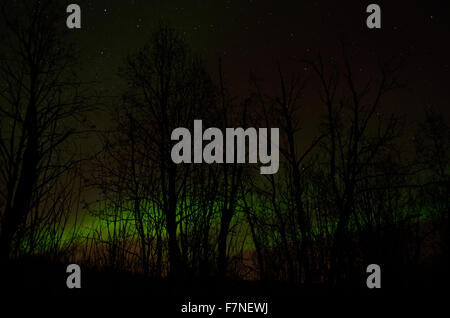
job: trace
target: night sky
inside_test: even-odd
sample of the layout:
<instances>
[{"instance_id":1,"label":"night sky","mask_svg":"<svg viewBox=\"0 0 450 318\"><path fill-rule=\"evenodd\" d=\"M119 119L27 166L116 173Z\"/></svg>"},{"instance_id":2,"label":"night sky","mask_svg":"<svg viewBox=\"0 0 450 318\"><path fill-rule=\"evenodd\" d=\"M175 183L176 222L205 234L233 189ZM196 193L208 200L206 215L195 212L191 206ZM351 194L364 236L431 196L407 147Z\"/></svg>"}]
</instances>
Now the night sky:
<instances>
[{"instance_id":1,"label":"night sky","mask_svg":"<svg viewBox=\"0 0 450 318\"><path fill-rule=\"evenodd\" d=\"M280 62L285 72L303 72L306 77L310 71L297 61L302 58L312 58L319 52L330 61L341 58L340 39L344 39L350 52L353 69L359 72L361 84L370 76L378 57L385 58L395 56L405 59L402 82L407 86L394 94L389 101L389 107L395 113L408 116L413 122L421 118L424 106L433 106L449 117L448 99L449 58L448 23L449 11L442 1L377 1L381 8L382 18L382 29L367 29L366 22L368 1L299 1L233 0L199 1L102 0L90 1L78 1L82 11L82 30L72 30L80 49L81 73L84 80L96 82L95 86L103 96L118 96L123 83L118 75L118 71L127 55L142 47L155 27L162 21L175 27L184 35L191 47L203 57L213 75L217 70L218 58L222 57L227 85L237 94L245 94L249 88L249 72L253 71L269 89L277 90L276 62ZM304 114L305 124L315 125L321 110L317 96L313 94L305 100ZM317 92L317 85L311 84L311 92ZM102 126L104 119L99 118L98 124Z\"/></svg>"},{"instance_id":2,"label":"night sky","mask_svg":"<svg viewBox=\"0 0 450 318\"><path fill-rule=\"evenodd\" d=\"M304 213L307 217L315 217L316 214L321 217L321 203L317 205L320 209L316 208L313 210L313 204L304 211L302 206L314 201L315 199L308 198L305 203L298 203L302 201L302 197L314 193L314 196L321 196L324 193L324 218L330 218L324 221L326 232L320 234L331 235L333 233L328 230L329 224L337 220L336 224L345 218L347 223L342 228L353 236L348 235L352 242L354 232L348 220L355 214L355 223L358 223L360 217L356 212L360 209L359 205L364 206L365 203L360 203L355 198L360 192L377 193L376 196L374 195L373 202L377 203L378 195L380 198L380 206L384 196L395 196L397 184L401 184L400 188L410 186L401 184L403 181L395 181L393 184L386 185L386 194L381 194L371 189L372 183L367 182L370 186L368 190L361 186L361 189L356 186L360 181L357 179L359 176L367 177L367 179L377 177L373 184L378 187L378 182L383 182L393 175L394 177L407 175L402 172L397 173L386 172L386 176L374 176L369 175L372 172L372 160L367 160L368 163L360 164L358 155L351 155L359 151L358 147L367 141L362 139L367 137L357 134L358 126L354 130L349 129L350 133L351 146L356 145L355 148L348 146L349 156L342 156L342 159L337 159L338 165L344 167L342 172L335 173L334 159L334 152L328 151L333 154L330 161L330 168L312 173L312 177L308 176L304 180L313 180L322 176L328 177L327 169L331 170L329 179L339 185L339 188L333 184L332 190L331 182L329 186L326 183L328 179L317 181L310 190L306 186L304 192L299 184L297 187L294 181L299 181L300 165L303 161L297 161L297 148L301 149L301 154L312 144L313 139L324 140L317 137L324 132L324 115L326 115L326 106L320 101L319 92L322 87L318 81L315 72L302 61L309 60L314 60L320 53L326 66L335 63L339 67L343 64L342 43L344 42L357 88L354 90L360 93L370 79L376 78L379 70L377 62L391 58L397 58L405 63L400 73L399 81L402 86L383 97L381 107L376 109L376 116L393 114L402 119L401 124L404 124L404 129L399 129L401 136L394 141L400 145L393 151L388 144L391 142L386 138L386 142L379 138L384 144L379 147L368 136L367 143L369 146L363 145L376 155L389 148L389 154L396 152L402 155L399 165L405 165L405 172L413 169L409 167L409 155L413 161L416 154L412 152L418 150L413 147L419 145L419 143L414 143L416 133L420 132L420 124L424 119L424 109L432 108L440 113L447 124L450 122L449 87L449 79L450 79L449 58L450 58L449 29L449 18L450 18L448 1L436 1L436 0L422 1L390 1L371 0L371 1L336 1L336 0L302 1L302 0L295 0L295 1L271 1L268 0L66 0L57 3L63 8L72 2L78 4L81 7L81 29L67 29L65 23L61 23L61 30L67 31L70 42L74 42L78 59L78 78L90 88L87 93L92 94L92 104L99 107L88 113L88 124L85 126L86 120L76 121L74 125L81 125L80 131L87 127L86 134L80 133L73 140L80 143L76 143L78 153L78 146L80 149L80 157L85 157L92 160L83 160L80 169L80 188L83 188L77 205L80 204L80 213L76 207L75 212L68 211L73 220L73 228L76 229L77 224L81 224L82 229L80 232L83 236L86 229L86 233L91 233L93 242L94 236L97 235L97 225L104 220L101 217L107 217L108 202L101 199L108 200L108 197L101 192L101 187L92 186L90 183L96 183L97 180L91 181L95 178L96 168L95 166L99 162L105 166L108 165L108 160L102 161L103 157L99 156L98 162L96 161L96 154L102 154L102 147L106 144L116 151L117 148L120 155L123 149L139 149L149 145L157 145L158 140L154 141L150 138L152 143L145 143L145 146L122 147L122 142L129 142L131 139L125 141L117 139L114 145L109 145L109 140L105 142L110 136L106 132L119 132L117 115L114 121L112 117L117 114L117 107L123 105L123 97L126 91L127 82L124 80L124 76L121 76L121 69L125 66L126 57L143 47L161 24L173 27L182 35L185 37L186 41L193 50L203 58L207 70L210 73L215 84L218 84L218 78L219 61L222 61L225 85L238 105L255 90L250 82L250 73L259 80L264 94L276 97L280 90L279 86L278 64L287 78L293 74L298 73L306 79L307 85L302 94L301 102L303 107L299 113L291 116L298 116L301 124L301 135L295 135L295 140L289 145L293 159L288 158L291 165L287 165L286 174L279 174L283 177L286 176L286 183L272 181L273 189L267 190L267 193L273 194L273 212L269 208L268 213L276 213L279 210L286 209L286 218L297 213L300 221L289 221L289 223L293 223L292 230L293 238L297 237L297 228L304 231L302 218ZM177 227L179 226L181 230L181 224L191 222L189 213L195 209L189 210L186 214L184 211L177 213L178 205L182 199L193 203L191 204L195 208L196 201L189 197L191 193L188 187L205 174L197 174L197 171L195 170L191 181L190 178L184 177L183 181L180 182L182 174L174 172L170 164L168 168L158 162L163 162L167 158L160 153L158 159L153 159L153 154L147 155L147 148L145 150L144 159L138 169L142 169L143 172L147 167L147 159L155 160L150 163L157 163L158 167L151 171L150 181L146 180L136 187L136 192L131 194L126 193L130 185L127 184L119 189L124 192L125 199L122 198L122 193L116 195L122 206L114 207L118 211L122 213L128 209L128 202L141 202L143 205L150 203L153 205L148 215L159 209L163 212L161 215L167 217L158 226L161 226L162 231L168 229L162 236L158 236L163 239L158 242L164 242L162 246L168 246L168 250L177 251L178 240L181 242L185 236L188 237L187 245L191 244L188 227L188 235L181 234L178 239ZM216 200L216 197L225 202L220 214L237 212L236 204L227 202L228 198L237 193L245 198L247 194L245 182L239 183L236 181L246 177L246 171L241 175L240 172L234 172L239 169L233 169L231 183L236 182L234 188L228 185L228 177L216 182L216 175L208 173L208 178L217 184L213 186L218 189L223 183L225 191L212 189L214 195L212 200ZM136 178L134 153L141 155L139 150L133 152L133 161L117 164L117 175L112 174L104 179L108 182L109 178L114 179L110 190L112 194L115 190L116 178L118 175L117 184L132 178L128 177L128 171L124 174L125 177L122 179L122 170L128 170L128 165L133 165L133 184L140 182L140 176ZM381 29L370 29L366 25L366 20L369 14L365 10L370 3L377 3L381 7ZM37 117L32 107L34 104L31 101L38 103L30 97L30 106L28 106L23 126L26 128L25 133L37 131L35 122ZM29 156L22 159L19 155L18 158L24 162L27 159L31 162L40 156L36 139L28 136L25 154ZM29 169L31 171L31 180L36 183L39 176L36 168L33 170L32 167L26 170L29 167L22 163L13 165L19 167L21 165L26 167L21 169L23 175L20 175L17 185L27 184L23 188L33 190L33 183L28 186L26 177ZM260 195L263 199L252 207L256 214L259 214L260 208L266 208L269 196L258 189L259 181L247 183L254 188L257 200ZM22 196L29 201L24 204L14 197L14 204L18 206L4 210L12 213L17 211L29 213L25 204L31 205L32 194ZM374 210L380 209L379 216L398 208L407 210L411 203L405 203L405 207L391 207L391 203L389 198L389 209L382 207L373 206ZM222 232L223 223L222 220L227 220L223 217L220 224L221 233L226 233L222 242L225 242L223 246L227 247L227 235L233 232L227 227L238 219L234 216L227 225L226 232ZM375 161L373 171L378 172L384 169L384 164L391 162L383 158ZM437 193L437 196L424 194L424 202L433 201L436 196L439 200L436 200L436 206L445 201L440 202L440 193ZM274 121L281 126L280 144L287 139L285 127L281 127L284 123L276 122L276 114L274 116ZM305 233L310 236L307 222L313 224L307 219L305 229L307 231L300 233L302 249L303 248L303 242L306 242ZM403 204L403 200L409 201L409 197L423 190L417 186L417 192L406 192L408 200L399 197L397 202ZM202 197L197 201L209 203L209 190L202 194L205 198ZM336 241L329 245L344 249L338 245L346 240L338 239L340 236L336 235ZM166 263L175 268L178 263L171 260L177 260L178 257L169 256L170 261ZM40 200L46 196L46 186L52 190L48 185L52 183L43 184L38 190L45 193ZM301 247L286 243L286 254L290 254L294 247ZM154 188L150 186L152 182L160 181L157 178L164 179L159 189L159 185ZM334 131L345 130L345 127L333 127L335 123L330 124L332 135ZM104 214L99 217L90 211L105 209ZM367 201L369 206L372 204L372 197L368 195L360 197ZM337 122L344 125L356 118L358 120L357 111L352 119ZM186 189L184 198L178 192L178 181L181 185L179 189ZM162 199L158 196L167 189L172 191ZM265 240L264 233L266 225L261 226L261 241ZM192 193L196 195L196 191L204 191L202 187L193 187ZM435 188L429 187L429 184L424 185L423 189L433 192ZM168 118L155 116L151 118L151 125L160 118ZM143 244L145 252L145 245L152 247L153 241L147 239L147 243ZM437 176L435 184L440 191L440 182L442 182ZM275 215L280 221L278 221L284 227L283 216ZM193 226L193 242L195 242L197 228ZM419 180L422 176L419 172L411 172ZM140 198L141 185L145 195L151 196ZM15 230L18 234L21 224L17 221ZM250 221L250 215L247 223L244 222L243 229L248 224L259 221ZM13 194L17 196L23 193L13 187L7 186L20 194ZM127 243L129 239L131 243L134 237L131 239L125 235L123 241ZM295 262L303 261L303 256L299 254ZM9 237L11 247L13 240L14 230ZM254 216L263 220L266 211L260 215ZM252 111L255 109L250 107L260 106L256 102L248 108ZM325 245L328 245L328 236L323 236ZM345 95L338 91L336 100ZM140 213L141 206L137 205L133 208ZM61 14L64 18L69 14L61 10ZM64 232L74 236L75 230ZM308 159L316 160L307 151ZM340 235L341 231L337 225L335 232ZM366 99L362 99L361 107L364 108ZM68 183L75 184L78 183L70 178ZM351 258L341 258L350 264ZM156 232L156 225L154 229L151 228L148 233ZM26 213L21 218L26 221L28 217ZM278 230L273 230L274 237L278 235ZM268 221L267 228L272 228L272 224ZM359 172L368 167L369 172ZM386 241L389 240L390 232L387 232ZM15 128L15 123L20 121L13 116ZM445 178L449 175L445 171L442 174ZM421 217L421 213L418 216L411 216L411 219ZM11 139L12 146L15 137L14 133ZM396 169L396 162L393 160L393 169ZM417 222L417 234L421 223ZM135 126L126 126L134 131ZM344 146L340 145L343 154L345 149ZM326 268L331 267L327 259ZM106 228L109 230L110 223L106 223ZM35 234L21 234L24 237ZM297 174L292 174L290 170L297 171ZM306 259L310 258L306 249ZM397 220L397 214L393 217L392 220ZM174 238L174 244L171 244L171 237ZM338 115L346 116L346 113L343 112ZM30 72L30 78L33 78L33 72ZM151 131L157 135L160 131ZM350 175L350 177L341 177L341 175ZM386 224L392 219L386 218ZM269 253L272 246L269 244L268 247ZM166 138L159 138L164 143ZM49 156L43 152L42 157ZM299 273L301 274L301 267L299 263ZM87 99L91 103L90 94ZM293 133L289 137L294 140ZM228 170L224 169L224 177ZM147 178L147 175L143 173L143 178ZM59 183L55 183L58 187L55 187L58 191ZM279 226L275 222L273 228ZM208 237L205 245L209 245ZM372 212L369 210L367 215L371 215ZM266 118L270 121L270 114ZM297 134L297 127L293 127ZM247 210L247 203L245 203L245 210ZM278 247L276 241L273 246ZM215 253L213 248L209 252ZM393 264L397 260L393 257ZM105 208L101 205L106 202ZM319 236L318 242L323 239ZM335 207L337 201L340 205ZM267 241L270 242L269 233ZM165 244L166 236L169 238ZM165 149L165 147L159 147L159 149ZM364 155L371 153L366 151ZM104 152L106 156L111 154ZM282 192L286 186L286 192ZM441 207L435 211L441 211ZM206 228L206 234L210 229ZM311 258L315 257L311 252ZM341 74L342 79L344 76L343 72ZM7 158L12 162L14 159ZM417 206L417 209L422 208L421 206ZM60 200L59 196L55 202ZM182 211L184 206L180 205ZM86 242L90 241L88 236ZM409 273L405 276L407 280ZM81 214L81 221L78 212ZM342 106L346 101L342 101ZM134 121L129 121L134 125ZM28 125L30 121L33 125ZM53 165L52 161L47 161ZM316 166L321 167L321 163ZM242 232L237 232L239 236ZM311 248L316 245L311 244ZM345 256L343 251L341 256ZM227 198L221 199L220 196ZM339 89L348 89L348 87ZM182 117L182 116L173 116L173 117ZM280 185L280 191L277 188ZM148 221L149 224L154 221ZM114 223L114 232L116 223ZM19 250L20 244L17 244ZM372 129L370 126L367 130ZM420 158L416 160L418 163ZM348 172L346 170L353 169ZM219 261L220 261L220 253L219 253ZM305 274L307 271L305 266ZM165 134L160 134L165 137ZM409 219L404 219L409 222Z\"/></svg>"}]
</instances>

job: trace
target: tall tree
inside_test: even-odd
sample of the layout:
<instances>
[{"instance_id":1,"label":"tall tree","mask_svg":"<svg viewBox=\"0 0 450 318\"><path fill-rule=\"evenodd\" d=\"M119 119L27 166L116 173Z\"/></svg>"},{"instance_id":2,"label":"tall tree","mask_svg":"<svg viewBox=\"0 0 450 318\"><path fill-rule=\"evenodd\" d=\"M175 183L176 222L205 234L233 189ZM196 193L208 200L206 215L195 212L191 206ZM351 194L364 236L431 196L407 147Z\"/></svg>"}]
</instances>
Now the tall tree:
<instances>
[{"instance_id":1,"label":"tall tree","mask_svg":"<svg viewBox=\"0 0 450 318\"><path fill-rule=\"evenodd\" d=\"M147 44L135 54L128 57L124 74L129 84L128 90L124 97L127 104L131 106L137 120L135 128L139 130L142 139L146 146L147 154L157 171L156 178L159 182L159 191L154 193L154 197L161 205L165 217L168 240L170 271L171 276L175 277L181 274L183 268L177 231L179 226L179 198L186 184L187 173L190 167L176 165L171 158L171 134L174 129L180 127L191 127L194 119L205 118L204 113L211 109L214 94L212 83L203 66L201 59L193 53L177 31L167 26L160 26L152 35Z\"/></svg>"},{"instance_id":2,"label":"tall tree","mask_svg":"<svg viewBox=\"0 0 450 318\"><path fill-rule=\"evenodd\" d=\"M53 1L36 1L24 3L8 1L2 3L0 10L1 19L2 44L0 54L0 174L1 217L0 254L1 259L7 259L10 255L13 241L19 228L25 225L32 208L37 206L43 197L54 190L56 180L72 166L73 158L67 150L68 142L75 132L75 122L86 109L86 105L79 95L80 86L73 76L74 64L73 51L60 30L65 30L60 10L56 11L59 5Z\"/></svg>"}]
</instances>

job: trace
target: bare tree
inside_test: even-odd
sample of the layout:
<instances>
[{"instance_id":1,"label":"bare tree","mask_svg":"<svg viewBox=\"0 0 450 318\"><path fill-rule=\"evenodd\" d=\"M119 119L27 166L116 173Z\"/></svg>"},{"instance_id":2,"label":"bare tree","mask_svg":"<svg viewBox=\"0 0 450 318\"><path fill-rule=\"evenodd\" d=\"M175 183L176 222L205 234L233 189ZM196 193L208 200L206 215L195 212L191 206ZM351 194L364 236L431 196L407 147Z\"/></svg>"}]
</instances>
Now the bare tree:
<instances>
[{"instance_id":1,"label":"bare tree","mask_svg":"<svg viewBox=\"0 0 450 318\"><path fill-rule=\"evenodd\" d=\"M351 242L349 240L350 226L352 218L358 226L358 212L356 208L357 196L357 190L361 181L371 176L365 174L390 147L398 134L398 120L393 116L379 116L383 100L386 94L398 86L398 71L401 63L393 59L387 62L379 62L378 68L379 72L377 77L368 79L362 87L357 85L356 76L349 62L350 57L343 44L343 71L341 72L338 64L324 65L322 57L318 56L316 60L307 64L314 70L320 84L320 96L322 103L326 106L327 118L325 123L327 138L323 144L328 164L326 181L332 194L331 209L335 211L336 219L330 269L330 282L336 283L344 272L350 272L342 268L349 265L350 261L348 253Z\"/></svg>"},{"instance_id":2,"label":"bare tree","mask_svg":"<svg viewBox=\"0 0 450 318\"><path fill-rule=\"evenodd\" d=\"M57 181L59 177L69 170L75 162L75 154L69 150L71 146L69 142L76 132L77 122L87 108L87 104L80 96L80 85L73 75L74 58L72 49L65 41L58 23L63 23L55 12L57 5L52 1L35 1L25 4L8 1L2 3L1 12L2 48L0 52L0 119L1 123L0 140L0 175L1 181L0 192L2 200L1 213L0 255L1 259L7 259L12 251L14 237L21 226L25 225L32 209L37 207L42 198L60 189Z\"/></svg>"},{"instance_id":3,"label":"bare tree","mask_svg":"<svg viewBox=\"0 0 450 318\"><path fill-rule=\"evenodd\" d=\"M325 135L316 136L309 146L302 152L298 149L301 125L299 119L299 111L302 106L301 99L307 81L298 74L294 74L288 79L278 63L277 68L279 83L279 92L274 94L264 94L257 81L253 79L256 92L257 101L260 106L263 120L267 126L274 125L280 128L284 137L280 142L279 148L283 158L283 168L278 177L272 175L268 176L266 181L271 191L264 191L270 198L273 211L277 218L278 227L285 256L289 279L293 281L301 280L307 283L311 282L310 254L311 244L311 219L306 208L304 174L307 170L306 159ZM295 270L292 249L295 249L297 265L301 267L299 271Z\"/></svg>"},{"instance_id":4,"label":"bare tree","mask_svg":"<svg viewBox=\"0 0 450 318\"><path fill-rule=\"evenodd\" d=\"M170 154L172 145L171 136L172 130L178 127L190 127L195 119L207 116L201 116L210 109L213 101L213 91L212 84L199 58L193 54L179 34L172 28L162 25L153 35L145 47L127 59L126 67L124 73L129 83L129 90L125 96L125 101L137 110L137 124L136 128L141 134L146 146L150 160L156 168L156 180L159 180L159 190L154 193L154 198L159 202L164 214L168 240L170 272L173 277L183 272L181 255L177 232L179 224L178 213L180 195L186 185L186 179L189 168L184 166L179 166L172 162Z\"/></svg>"}]
</instances>

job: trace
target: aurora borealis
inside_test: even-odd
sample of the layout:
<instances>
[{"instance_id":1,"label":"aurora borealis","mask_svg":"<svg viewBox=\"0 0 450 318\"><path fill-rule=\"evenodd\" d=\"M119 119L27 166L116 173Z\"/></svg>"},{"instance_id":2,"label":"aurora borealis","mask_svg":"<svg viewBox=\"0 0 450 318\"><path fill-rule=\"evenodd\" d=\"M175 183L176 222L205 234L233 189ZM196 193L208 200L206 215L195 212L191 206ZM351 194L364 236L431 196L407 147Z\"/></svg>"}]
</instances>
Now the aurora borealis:
<instances>
[{"instance_id":1,"label":"aurora borealis","mask_svg":"<svg viewBox=\"0 0 450 318\"><path fill-rule=\"evenodd\" d=\"M322 291L349 290L360 296L380 287L380 269L382 291L435 290L447 283L450 150L448 82L449 74L449 9L445 2L376 1L381 10L381 28L369 29L366 24L368 2L236 0L150 1L144 0L6 1L1 5L0 90L0 262L0 288L30 291L41 288L50 294L67 297L118 299L122 296L147 297L149 306L176 303L172 309L180 313L181 304L212 304L219 314L221 297L255 296L249 303L265 303L270 313L275 306L297 308L300 299L317 298L321 310L331 296ZM81 29L67 29L65 7L75 1L81 9ZM81 272L81 284L67 284L68 263Z\"/></svg>"}]
</instances>

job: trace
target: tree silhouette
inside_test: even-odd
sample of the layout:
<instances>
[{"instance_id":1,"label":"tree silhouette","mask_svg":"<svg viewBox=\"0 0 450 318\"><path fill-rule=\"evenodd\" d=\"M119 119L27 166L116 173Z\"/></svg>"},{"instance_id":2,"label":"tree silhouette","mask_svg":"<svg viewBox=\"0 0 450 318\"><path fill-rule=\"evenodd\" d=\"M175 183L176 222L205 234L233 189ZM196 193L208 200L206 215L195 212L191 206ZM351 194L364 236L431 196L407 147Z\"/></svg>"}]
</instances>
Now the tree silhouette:
<instances>
[{"instance_id":1,"label":"tree silhouette","mask_svg":"<svg viewBox=\"0 0 450 318\"><path fill-rule=\"evenodd\" d=\"M129 90L124 97L125 105L129 109L135 123L133 129L139 132L138 138L142 141L152 166L156 171L156 179L159 184L158 189L153 195L154 202L160 205L165 217L165 223L168 236L168 248L170 268L170 274L175 277L181 274L183 270L181 254L177 232L179 228L180 196L184 191L189 167L177 166L171 159L171 132L178 127L190 127L194 119L199 118L212 107L213 95L212 83L203 67L201 60L193 54L179 34L173 29L167 26L161 26L153 34L147 44L135 54L128 57L124 73L129 85Z\"/></svg>"},{"instance_id":2,"label":"tree silhouette","mask_svg":"<svg viewBox=\"0 0 450 318\"><path fill-rule=\"evenodd\" d=\"M1 215L0 254L2 260L8 259L12 251L14 239L26 224L31 211L39 207L45 198L61 190L60 177L69 171L75 164L73 153L68 152L70 138L76 133L77 121L88 107L84 100L80 97L80 85L72 74L74 63L73 50L66 42L57 25L62 20L55 10L57 6L53 1L35 2L29 5L7 2L1 4L1 25L3 43L0 54L0 111L1 129L0 148L1 184L0 189L2 200ZM40 213L47 213L42 203Z\"/></svg>"}]
</instances>

